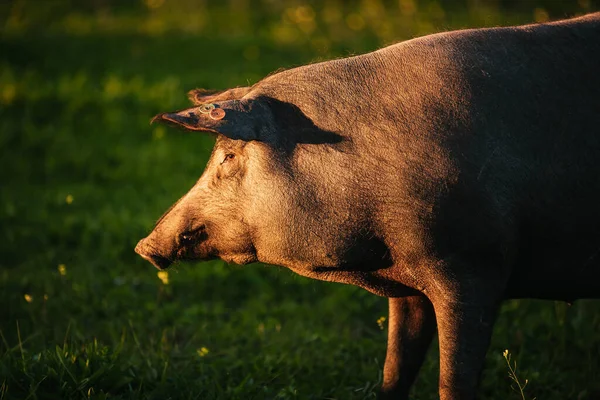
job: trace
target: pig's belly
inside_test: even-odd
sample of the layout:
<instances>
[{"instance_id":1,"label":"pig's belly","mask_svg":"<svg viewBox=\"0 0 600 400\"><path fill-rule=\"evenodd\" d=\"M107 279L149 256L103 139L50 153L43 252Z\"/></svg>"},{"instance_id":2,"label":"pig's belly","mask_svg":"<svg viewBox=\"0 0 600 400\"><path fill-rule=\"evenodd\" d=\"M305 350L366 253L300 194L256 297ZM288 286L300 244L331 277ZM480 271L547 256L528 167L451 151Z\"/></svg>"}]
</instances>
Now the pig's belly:
<instances>
[{"instance_id":1,"label":"pig's belly","mask_svg":"<svg viewBox=\"0 0 600 400\"><path fill-rule=\"evenodd\" d=\"M522 240L516 257L512 275L507 288L507 298L531 298L550 299L570 301L581 298L600 298L600 234L595 226L588 230L585 226L593 221L582 223L580 232L561 232L559 226L555 227L554 231L538 232L537 236Z\"/></svg>"}]
</instances>

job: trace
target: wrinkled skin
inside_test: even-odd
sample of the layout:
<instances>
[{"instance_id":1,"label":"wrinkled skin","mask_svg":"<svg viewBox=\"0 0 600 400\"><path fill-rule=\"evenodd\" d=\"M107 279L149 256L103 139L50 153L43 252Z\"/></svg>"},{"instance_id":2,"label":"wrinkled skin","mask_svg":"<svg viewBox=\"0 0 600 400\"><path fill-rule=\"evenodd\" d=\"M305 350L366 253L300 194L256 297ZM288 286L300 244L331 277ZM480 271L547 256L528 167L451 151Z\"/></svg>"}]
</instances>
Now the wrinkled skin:
<instances>
[{"instance_id":1,"label":"wrinkled skin","mask_svg":"<svg viewBox=\"0 0 600 400\"><path fill-rule=\"evenodd\" d=\"M366 55L300 67L270 76L253 86L216 93L191 91L192 109L158 115L155 119L191 130L217 133L216 145L204 172L195 186L161 218L150 235L139 243L135 251L161 269L178 260L220 258L240 265L257 261L284 266L311 278L357 285L389 299L390 323L382 398L406 399L436 329L440 339L440 399L473 399L499 305L504 298L529 297L570 301L579 298L600 297L600 162L600 14L544 25L449 32L408 41Z\"/></svg>"}]
</instances>

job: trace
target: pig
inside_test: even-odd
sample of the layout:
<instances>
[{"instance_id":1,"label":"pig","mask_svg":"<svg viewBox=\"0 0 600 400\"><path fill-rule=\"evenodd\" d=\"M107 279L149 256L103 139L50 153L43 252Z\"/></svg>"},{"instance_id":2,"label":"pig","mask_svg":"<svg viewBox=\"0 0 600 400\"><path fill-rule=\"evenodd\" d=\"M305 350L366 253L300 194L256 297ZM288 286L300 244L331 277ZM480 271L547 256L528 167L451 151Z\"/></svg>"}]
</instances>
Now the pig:
<instances>
[{"instance_id":1,"label":"pig","mask_svg":"<svg viewBox=\"0 0 600 400\"><path fill-rule=\"evenodd\" d=\"M152 232L137 245L136 252L162 270L176 261L220 259L236 264L261 263L283 266L303 276L358 286L389 299L388 344L381 392L383 398L406 399L434 335L438 334L440 360L439 395L442 400L476 398L478 383L499 306L505 298L563 299L600 298L600 12L577 18L535 25L446 32L409 40L367 54L303 66L273 74L251 86L218 92L190 91L193 108L160 114L153 119L191 131L214 133L217 142L199 181L159 219Z\"/></svg>"}]
</instances>

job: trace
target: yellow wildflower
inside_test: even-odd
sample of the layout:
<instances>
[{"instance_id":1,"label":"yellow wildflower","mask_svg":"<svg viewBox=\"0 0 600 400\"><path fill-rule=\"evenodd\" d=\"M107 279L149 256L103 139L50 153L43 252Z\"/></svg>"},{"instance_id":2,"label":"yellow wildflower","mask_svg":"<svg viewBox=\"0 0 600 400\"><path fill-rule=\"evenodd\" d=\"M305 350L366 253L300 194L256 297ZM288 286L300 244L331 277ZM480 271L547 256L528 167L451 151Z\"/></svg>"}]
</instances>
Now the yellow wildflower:
<instances>
[{"instance_id":1,"label":"yellow wildflower","mask_svg":"<svg viewBox=\"0 0 600 400\"><path fill-rule=\"evenodd\" d=\"M164 285L168 285L169 283L169 275L167 271L158 271L157 275Z\"/></svg>"},{"instance_id":2,"label":"yellow wildflower","mask_svg":"<svg viewBox=\"0 0 600 400\"><path fill-rule=\"evenodd\" d=\"M384 328L384 324L386 320L386 318L385 316L381 316L377 321L378 326L383 330Z\"/></svg>"},{"instance_id":3,"label":"yellow wildflower","mask_svg":"<svg viewBox=\"0 0 600 400\"><path fill-rule=\"evenodd\" d=\"M29 303L31 303L33 301L33 297L29 294L25 294L24 297L25 300Z\"/></svg>"},{"instance_id":4,"label":"yellow wildflower","mask_svg":"<svg viewBox=\"0 0 600 400\"><path fill-rule=\"evenodd\" d=\"M65 200L67 204L71 204L74 200L74 197L70 194L68 194L65 199Z\"/></svg>"},{"instance_id":5,"label":"yellow wildflower","mask_svg":"<svg viewBox=\"0 0 600 400\"><path fill-rule=\"evenodd\" d=\"M66 267L64 264L60 264L57 269L58 269L58 271L61 276L65 276L67 272Z\"/></svg>"},{"instance_id":6,"label":"yellow wildflower","mask_svg":"<svg viewBox=\"0 0 600 400\"><path fill-rule=\"evenodd\" d=\"M202 357L206 356L209 352L209 350L205 347L203 347L197 350L197 354L201 357Z\"/></svg>"}]
</instances>

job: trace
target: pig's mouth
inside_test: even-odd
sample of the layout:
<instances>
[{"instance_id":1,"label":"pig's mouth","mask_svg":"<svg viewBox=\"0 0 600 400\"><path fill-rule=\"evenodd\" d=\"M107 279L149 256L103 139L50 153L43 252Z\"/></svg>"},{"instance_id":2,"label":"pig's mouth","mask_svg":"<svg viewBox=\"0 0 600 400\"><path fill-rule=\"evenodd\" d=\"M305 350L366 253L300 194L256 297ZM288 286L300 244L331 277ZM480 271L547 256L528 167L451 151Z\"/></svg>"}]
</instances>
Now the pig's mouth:
<instances>
[{"instance_id":1,"label":"pig's mouth","mask_svg":"<svg viewBox=\"0 0 600 400\"><path fill-rule=\"evenodd\" d=\"M172 263L172 261L167 258L160 256L154 255L150 256L144 255L141 254L142 258L143 258L152 263L157 269L162 270L168 268Z\"/></svg>"}]
</instances>

